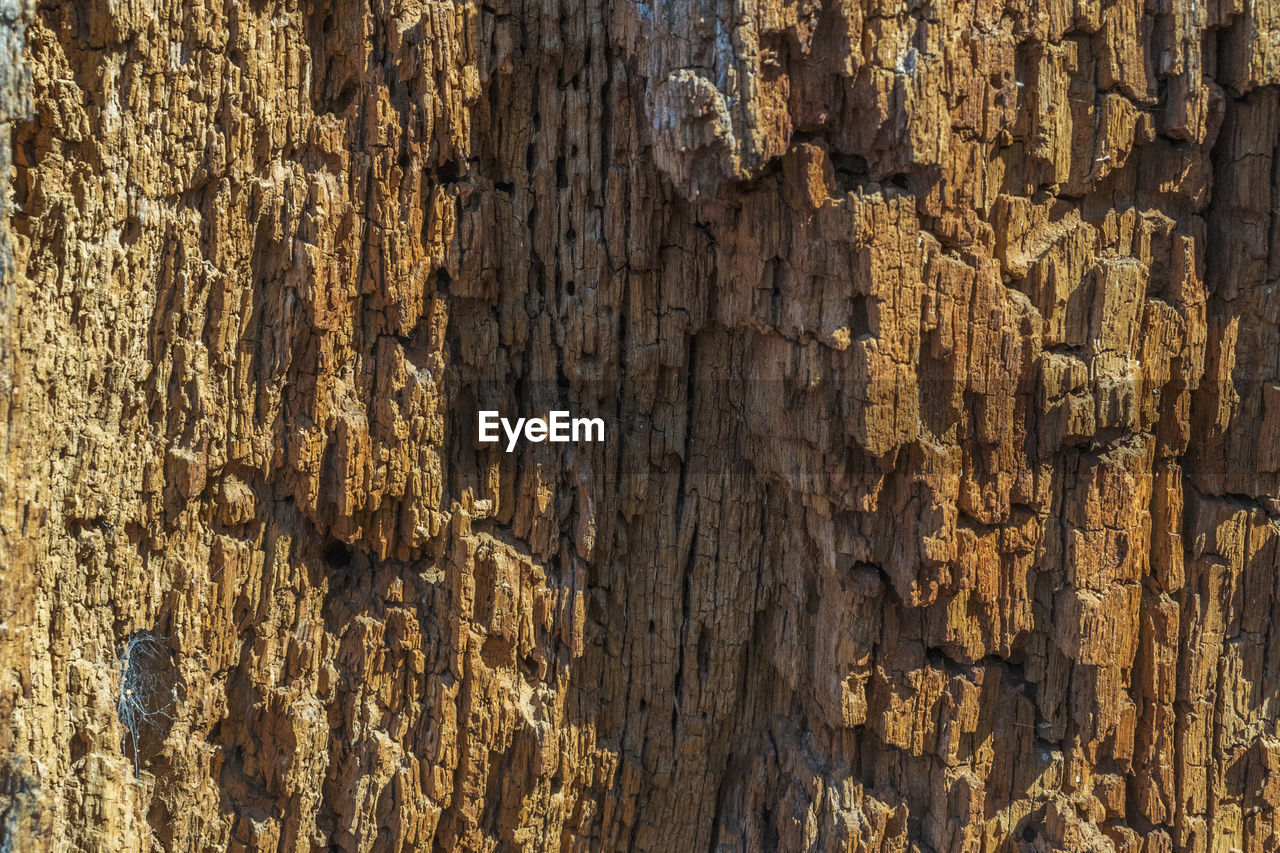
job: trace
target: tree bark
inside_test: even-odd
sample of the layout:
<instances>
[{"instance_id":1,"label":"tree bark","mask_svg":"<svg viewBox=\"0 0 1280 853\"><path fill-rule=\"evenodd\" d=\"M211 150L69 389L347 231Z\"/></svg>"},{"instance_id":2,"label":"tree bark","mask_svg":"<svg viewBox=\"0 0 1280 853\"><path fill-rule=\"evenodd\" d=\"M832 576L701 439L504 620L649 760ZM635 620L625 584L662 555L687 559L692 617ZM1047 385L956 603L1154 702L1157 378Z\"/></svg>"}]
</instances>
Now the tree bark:
<instances>
[{"instance_id":1,"label":"tree bark","mask_svg":"<svg viewBox=\"0 0 1280 853\"><path fill-rule=\"evenodd\" d=\"M1280 5L1270 1L988 0L208 0L0 0L0 322L0 847L7 850L1214 851L1280 850L1280 226ZM479 410L529 418L560 410L606 422L604 442L488 444L476 440Z\"/></svg>"}]
</instances>

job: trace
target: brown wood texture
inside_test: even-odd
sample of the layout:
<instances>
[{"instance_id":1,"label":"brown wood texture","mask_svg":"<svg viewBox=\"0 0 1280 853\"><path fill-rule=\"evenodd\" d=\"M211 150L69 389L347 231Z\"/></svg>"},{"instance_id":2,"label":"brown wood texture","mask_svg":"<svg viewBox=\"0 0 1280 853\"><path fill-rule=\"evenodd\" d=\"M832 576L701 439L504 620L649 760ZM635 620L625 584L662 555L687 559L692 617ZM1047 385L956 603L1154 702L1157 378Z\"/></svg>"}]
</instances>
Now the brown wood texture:
<instances>
[{"instance_id":1,"label":"brown wood texture","mask_svg":"<svg viewBox=\"0 0 1280 853\"><path fill-rule=\"evenodd\" d=\"M0 0L0 599L0 849L7 851L1083 851L1261 853L1280 848L1280 90L1280 2L1254 0ZM606 418L607 441L591 444L480 445L474 421L480 408L526 417L557 409Z\"/></svg>"}]
</instances>

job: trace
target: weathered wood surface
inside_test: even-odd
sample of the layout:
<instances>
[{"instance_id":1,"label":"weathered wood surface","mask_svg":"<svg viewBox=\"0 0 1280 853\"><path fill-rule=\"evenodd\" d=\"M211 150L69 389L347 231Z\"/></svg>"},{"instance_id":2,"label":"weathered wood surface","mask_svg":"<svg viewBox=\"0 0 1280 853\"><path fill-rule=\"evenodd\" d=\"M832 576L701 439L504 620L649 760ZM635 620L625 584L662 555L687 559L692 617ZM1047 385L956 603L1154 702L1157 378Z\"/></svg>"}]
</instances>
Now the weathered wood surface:
<instances>
[{"instance_id":1,"label":"weathered wood surface","mask_svg":"<svg viewBox=\"0 0 1280 853\"><path fill-rule=\"evenodd\" d=\"M15 850L500 850L1273 851L1280 848L1280 290L1280 5L1270 0L530 0L40 0L0 1L0 164L11 188L0 228L0 836ZM527 445L516 455L474 441L476 408L529 415L560 407L608 418L604 445ZM177 701L131 746L119 718L121 644L138 629L157 634L173 659L149 664Z\"/></svg>"}]
</instances>

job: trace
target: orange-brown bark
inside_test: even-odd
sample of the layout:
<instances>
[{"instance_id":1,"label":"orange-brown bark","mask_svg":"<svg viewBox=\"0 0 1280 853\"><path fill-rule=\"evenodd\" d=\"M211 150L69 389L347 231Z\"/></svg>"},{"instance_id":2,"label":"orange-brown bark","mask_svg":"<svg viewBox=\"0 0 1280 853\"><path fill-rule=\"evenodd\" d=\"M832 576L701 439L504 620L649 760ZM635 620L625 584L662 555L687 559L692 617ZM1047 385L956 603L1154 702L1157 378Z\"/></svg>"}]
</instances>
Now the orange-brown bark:
<instances>
[{"instance_id":1,"label":"orange-brown bark","mask_svg":"<svg viewBox=\"0 0 1280 853\"><path fill-rule=\"evenodd\" d=\"M1272 2L745 0L369 0L0 1L0 166L9 181L0 228L0 841L13 850L501 850L1272 851L1280 847L1280 570L1280 160L1280 6ZM493 445L476 442L476 410L531 417L557 408L607 420L605 443Z\"/></svg>"}]
</instances>

